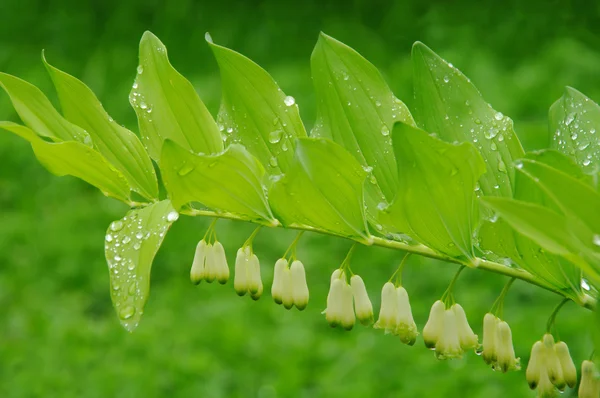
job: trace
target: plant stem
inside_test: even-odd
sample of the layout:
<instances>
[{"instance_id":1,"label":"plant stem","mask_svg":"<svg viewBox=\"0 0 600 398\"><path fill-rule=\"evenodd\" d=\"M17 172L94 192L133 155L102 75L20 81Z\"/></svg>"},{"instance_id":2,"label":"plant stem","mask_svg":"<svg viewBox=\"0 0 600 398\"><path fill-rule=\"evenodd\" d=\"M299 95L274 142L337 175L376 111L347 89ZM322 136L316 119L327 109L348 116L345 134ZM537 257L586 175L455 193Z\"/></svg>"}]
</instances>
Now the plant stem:
<instances>
[{"instance_id":1,"label":"plant stem","mask_svg":"<svg viewBox=\"0 0 600 398\"><path fill-rule=\"evenodd\" d=\"M557 305L551 314L548 320L546 329L547 333L551 333L551 329L554 324L555 320L556 317L559 311L570 299L566 298L565 298Z\"/></svg>"},{"instance_id":2,"label":"plant stem","mask_svg":"<svg viewBox=\"0 0 600 398\"><path fill-rule=\"evenodd\" d=\"M422 244L412 245L401 242L373 236L369 243L376 246L403 251L434 259L467 266L472 266L472 262L452 257L439 253L428 247ZM507 266L506 265L483 259L479 259L475 268L522 280L526 282L537 286L560 295L566 297L564 292L549 285L532 274L524 270ZM256 220L231 213L219 213L209 210L186 209L181 211L181 214L192 216L203 216L230 219L240 221L245 221L271 227L283 227L280 223L271 223L261 220ZM356 239L338 235L330 231L303 225L293 225L286 228L304 231L310 231L333 236L352 240L356 242ZM590 296L583 296L576 298L568 298L581 306L590 310L595 310L597 301ZM367 244L361 240L357 243Z\"/></svg>"}]
</instances>

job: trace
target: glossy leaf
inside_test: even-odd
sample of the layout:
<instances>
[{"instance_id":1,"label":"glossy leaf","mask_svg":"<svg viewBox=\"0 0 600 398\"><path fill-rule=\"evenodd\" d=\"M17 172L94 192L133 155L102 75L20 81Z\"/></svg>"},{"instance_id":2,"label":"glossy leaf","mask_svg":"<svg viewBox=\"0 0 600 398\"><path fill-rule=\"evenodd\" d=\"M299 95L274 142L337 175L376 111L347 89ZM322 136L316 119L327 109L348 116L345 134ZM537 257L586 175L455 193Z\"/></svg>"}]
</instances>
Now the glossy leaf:
<instances>
[{"instance_id":1,"label":"glossy leaf","mask_svg":"<svg viewBox=\"0 0 600 398\"><path fill-rule=\"evenodd\" d=\"M600 287L600 269L598 265L600 261L600 256L597 256L584 245L573 231L573 220L562 214L537 204L505 198L482 198L483 202L499 214L515 230L531 239L547 251L562 256L579 267L591 277L596 285Z\"/></svg>"},{"instance_id":2,"label":"glossy leaf","mask_svg":"<svg viewBox=\"0 0 600 398\"><path fill-rule=\"evenodd\" d=\"M115 309L123 327L130 332L136 328L142 315L144 307L149 295L151 266L155 256L170 226L178 217L169 200L165 200L148 205L143 208L129 211L124 218L112 222L107 231L105 239L105 254L109 269L111 298Z\"/></svg>"},{"instance_id":3,"label":"glossy leaf","mask_svg":"<svg viewBox=\"0 0 600 398\"><path fill-rule=\"evenodd\" d=\"M78 141L90 146L92 145L90 136L81 128L71 123L62 117L56 110L44 94L35 86L19 78L0 72L0 86L6 91L10 98L17 113L20 117L24 124L30 128L36 133L42 136L50 138L55 141Z\"/></svg>"},{"instance_id":4,"label":"glossy leaf","mask_svg":"<svg viewBox=\"0 0 600 398\"><path fill-rule=\"evenodd\" d=\"M298 106L292 96L286 96L268 73L258 65L246 57L230 49L213 43L207 34L207 40L218 63L221 75L222 93L222 101L219 119L229 143L241 143L263 164L270 174L288 171L292 162L297 138L306 136L306 132L299 114Z\"/></svg>"},{"instance_id":5,"label":"glossy leaf","mask_svg":"<svg viewBox=\"0 0 600 398\"><path fill-rule=\"evenodd\" d=\"M600 170L600 106L578 91L568 86L562 97L551 106L549 113L550 130L553 136L552 146L572 158L583 168L586 173L594 175L595 179L595 185L598 186L598 174Z\"/></svg>"},{"instance_id":6,"label":"glossy leaf","mask_svg":"<svg viewBox=\"0 0 600 398\"><path fill-rule=\"evenodd\" d=\"M396 120L414 125L413 119L407 107L395 97L378 70L356 51L322 32L311 57L311 70L317 98L317 120L315 126L311 132L311 136L328 138L343 146L368 170L372 170L376 183L367 185L367 190L379 187L387 201L391 202L396 194L398 182L396 162L392 146L391 131Z\"/></svg>"},{"instance_id":7,"label":"glossy leaf","mask_svg":"<svg viewBox=\"0 0 600 398\"><path fill-rule=\"evenodd\" d=\"M158 198L158 190L157 181L152 162L138 137L132 132L118 124L108 115L91 89L78 79L50 65L44 56L43 60L57 90L63 113L68 120L83 128L90 134L95 148L117 169L124 175L132 189L148 199Z\"/></svg>"},{"instance_id":8,"label":"glossy leaf","mask_svg":"<svg viewBox=\"0 0 600 398\"><path fill-rule=\"evenodd\" d=\"M389 211L392 218L399 232L404 232L421 242L442 253L452 256L474 257L472 237L474 230L478 223L478 216L475 189L478 179L485 171L485 164L476 149L469 142L458 145L446 143L417 128L398 122L393 131L394 149L398 163L399 189L396 198Z\"/></svg>"},{"instance_id":9,"label":"glossy leaf","mask_svg":"<svg viewBox=\"0 0 600 398\"><path fill-rule=\"evenodd\" d=\"M105 195L113 197L129 204L129 187L123 175L117 170L98 152L92 148L77 141L55 142L46 141L33 132L30 128L10 122L0 122L0 127L29 141L36 156L42 165L52 173L58 176L70 175L81 179L101 190Z\"/></svg>"},{"instance_id":10,"label":"glossy leaf","mask_svg":"<svg viewBox=\"0 0 600 398\"><path fill-rule=\"evenodd\" d=\"M238 144L232 144L223 153L215 155L196 155L182 148L173 141L167 140L164 145L161 157L161 170L164 183L174 207L179 210L183 205L193 202L198 202L215 211L232 213L254 221L261 221L270 225L276 222L270 210L263 186L263 181L265 170L258 160L254 157L242 146Z\"/></svg>"},{"instance_id":11,"label":"glossy leaf","mask_svg":"<svg viewBox=\"0 0 600 398\"><path fill-rule=\"evenodd\" d=\"M366 173L356 159L342 147L327 139L302 138L298 140L294 160L285 176L273 184L269 192L269 202L277 218L286 226L312 226L325 231L369 243L369 234L365 219L363 186L365 182Z\"/></svg>"},{"instance_id":12,"label":"glossy leaf","mask_svg":"<svg viewBox=\"0 0 600 398\"><path fill-rule=\"evenodd\" d=\"M443 140L449 142L471 142L479 151L485 161L487 171L479 181L482 193L488 196L499 196L512 197L512 181L514 173L514 160L521 158L524 153L520 143L513 129L513 123L511 119L496 111L484 100L479 92L466 76L437 55L422 43L417 42L413 47L412 54L416 101L415 116L418 125L428 132L435 133Z\"/></svg>"},{"instance_id":13,"label":"glossy leaf","mask_svg":"<svg viewBox=\"0 0 600 398\"><path fill-rule=\"evenodd\" d=\"M171 139L184 148L194 152L210 154L222 151L223 145L220 133L214 120L199 97L191 83L184 77L170 64L167 54L167 49L155 35L147 31L142 37L139 48L139 61L138 72L130 94L129 100L137 115L141 135L151 157L158 162L164 139Z\"/></svg>"}]
</instances>

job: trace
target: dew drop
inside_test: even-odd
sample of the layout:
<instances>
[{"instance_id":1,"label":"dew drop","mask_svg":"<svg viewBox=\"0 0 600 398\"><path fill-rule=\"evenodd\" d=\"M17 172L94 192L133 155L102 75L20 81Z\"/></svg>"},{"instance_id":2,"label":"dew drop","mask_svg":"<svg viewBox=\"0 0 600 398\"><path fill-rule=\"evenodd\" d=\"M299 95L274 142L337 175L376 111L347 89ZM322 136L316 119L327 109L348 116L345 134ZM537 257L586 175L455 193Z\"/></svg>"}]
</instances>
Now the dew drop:
<instances>
[{"instance_id":1,"label":"dew drop","mask_svg":"<svg viewBox=\"0 0 600 398\"><path fill-rule=\"evenodd\" d=\"M188 174L194 170L194 165L190 164L186 164L178 171L178 175L183 176L187 175Z\"/></svg>"},{"instance_id":2,"label":"dew drop","mask_svg":"<svg viewBox=\"0 0 600 398\"><path fill-rule=\"evenodd\" d=\"M500 112L496 112L494 116L495 119L499 121L503 119L504 115Z\"/></svg>"},{"instance_id":3,"label":"dew drop","mask_svg":"<svg viewBox=\"0 0 600 398\"><path fill-rule=\"evenodd\" d=\"M600 246L600 234L594 234L593 238L593 242L595 244L593 245Z\"/></svg>"},{"instance_id":4,"label":"dew drop","mask_svg":"<svg viewBox=\"0 0 600 398\"><path fill-rule=\"evenodd\" d=\"M115 221L110 224L110 229L114 232L116 232L122 229L123 227L123 222L119 220L117 221Z\"/></svg>"},{"instance_id":5,"label":"dew drop","mask_svg":"<svg viewBox=\"0 0 600 398\"><path fill-rule=\"evenodd\" d=\"M276 130L269 133L269 142L273 144L275 144L279 143L282 137L282 130Z\"/></svg>"},{"instance_id":6,"label":"dew drop","mask_svg":"<svg viewBox=\"0 0 600 398\"><path fill-rule=\"evenodd\" d=\"M284 101L285 105L289 107L289 106L293 106L295 104L295 100L294 97L290 96L286 96L284 99Z\"/></svg>"},{"instance_id":7,"label":"dew drop","mask_svg":"<svg viewBox=\"0 0 600 398\"><path fill-rule=\"evenodd\" d=\"M132 86L133 89L137 89L138 87L138 83L136 82L134 82Z\"/></svg>"},{"instance_id":8,"label":"dew drop","mask_svg":"<svg viewBox=\"0 0 600 398\"><path fill-rule=\"evenodd\" d=\"M126 320L132 318L135 313L135 308L131 305L127 305L125 306L119 310L119 316L121 319Z\"/></svg>"},{"instance_id":9,"label":"dew drop","mask_svg":"<svg viewBox=\"0 0 600 398\"><path fill-rule=\"evenodd\" d=\"M381 134L384 136L389 136L390 132L389 128L385 125L383 125L381 129Z\"/></svg>"},{"instance_id":10,"label":"dew drop","mask_svg":"<svg viewBox=\"0 0 600 398\"><path fill-rule=\"evenodd\" d=\"M113 236L111 234L107 234L105 238L106 242L112 242L113 240Z\"/></svg>"},{"instance_id":11,"label":"dew drop","mask_svg":"<svg viewBox=\"0 0 600 398\"><path fill-rule=\"evenodd\" d=\"M137 68L137 72L138 74L142 74L144 70L143 66L141 65L140 64Z\"/></svg>"},{"instance_id":12,"label":"dew drop","mask_svg":"<svg viewBox=\"0 0 600 398\"><path fill-rule=\"evenodd\" d=\"M228 127L226 130L226 132L230 134L233 133L233 129L232 127Z\"/></svg>"},{"instance_id":13,"label":"dew drop","mask_svg":"<svg viewBox=\"0 0 600 398\"><path fill-rule=\"evenodd\" d=\"M172 211L168 213L166 218L169 223L171 223L177 221L179 217L179 213L176 211Z\"/></svg>"},{"instance_id":14,"label":"dew drop","mask_svg":"<svg viewBox=\"0 0 600 398\"><path fill-rule=\"evenodd\" d=\"M449 79L450 80L448 76L447 75L443 77L443 81L446 83L449 83Z\"/></svg>"},{"instance_id":15,"label":"dew drop","mask_svg":"<svg viewBox=\"0 0 600 398\"><path fill-rule=\"evenodd\" d=\"M278 162L276 157L271 157L269 161L269 165L272 167L276 167L278 166Z\"/></svg>"},{"instance_id":16,"label":"dew drop","mask_svg":"<svg viewBox=\"0 0 600 398\"><path fill-rule=\"evenodd\" d=\"M380 107L382 105L380 101L376 100L378 101L375 101L375 105L378 107Z\"/></svg>"}]
</instances>

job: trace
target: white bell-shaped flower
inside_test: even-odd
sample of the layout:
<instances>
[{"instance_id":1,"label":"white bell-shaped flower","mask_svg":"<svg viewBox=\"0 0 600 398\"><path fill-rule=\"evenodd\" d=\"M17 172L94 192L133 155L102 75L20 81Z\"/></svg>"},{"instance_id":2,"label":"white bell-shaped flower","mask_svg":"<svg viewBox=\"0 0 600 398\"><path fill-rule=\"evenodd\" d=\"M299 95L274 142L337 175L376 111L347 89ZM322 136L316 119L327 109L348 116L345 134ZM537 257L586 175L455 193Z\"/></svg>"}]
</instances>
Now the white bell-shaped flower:
<instances>
[{"instance_id":1,"label":"white bell-shaped flower","mask_svg":"<svg viewBox=\"0 0 600 398\"><path fill-rule=\"evenodd\" d=\"M217 268L214 256L213 245L209 243L206 245L205 256L205 279L208 283L212 283L216 278Z\"/></svg>"},{"instance_id":2,"label":"white bell-shaped flower","mask_svg":"<svg viewBox=\"0 0 600 398\"><path fill-rule=\"evenodd\" d=\"M328 292L327 299L327 305L329 305L331 292L333 287L334 281L340 279L344 278L344 275L342 270L338 268L338 269L334 270L330 278L330 288ZM327 313L327 312L327 308L320 313L325 314ZM332 325L332 327L336 327L334 326Z\"/></svg>"},{"instance_id":3,"label":"white bell-shaped flower","mask_svg":"<svg viewBox=\"0 0 600 398\"><path fill-rule=\"evenodd\" d=\"M438 340L443 330L444 326L445 305L442 301L438 300L432 305L427 323L423 329L423 339L426 346L431 349L435 347Z\"/></svg>"},{"instance_id":4,"label":"white bell-shaped flower","mask_svg":"<svg viewBox=\"0 0 600 398\"><path fill-rule=\"evenodd\" d=\"M292 276L290 268L286 266L282 274L283 287L282 298L284 308L290 309L294 306L293 285Z\"/></svg>"},{"instance_id":5,"label":"white bell-shaped flower","mask_svg":"<svg viewBox=\"0 0 600 398\"><path fill-rule=\"evenodd\" d=\"M483 347L482 356L486 364L494 364L497 360L497 327L500 321L496 316L491 313L486 313L484 317L483 324L483 341L482 343Z\"/></svg>"},{"instance_id":6,"label":"white bell-shaped flower","mask_svg":"<svg viewBox=\"0 0 600 398\"><path fill-rule=\"evenodd\" d=\"M305 309L308 303L309 299L309 291L307 283L305 269L303 263L297 260L292 262L290 269L292 288L293 304L300 310Z\"/></svg>"},{"instance_id":7,"label":"white bell-shaped flower","mask_svg":"<svg viewBox=\"0 0 600 398\"><path fill-rule=\"evenodd\" d=\"M220 284L224 284L228 281L230 273L225 252L223 247L221 243L217 241L213 245L213 259L216 265L216 278Z\"/></svg>"},{"instance_id":8,"label":"white bell-shaped flower","mask_svg":"<svg viewBox=\"0 0 600 398\"><path fill-rule=\"evenodd\" d=\"M364 281L359 275L353 275L350 280L354 301L354 308L356 316L361 324L365 325L369 325L373 323L373 307L368 295Z\"/></svg>"},{"instance_id":9,"label":"white bell-shaped flower","mask_svg":"<svg viewBox=\"0 0 600 398\"><path fill-rule=\"evenodd\" d=\"M339 277L332 280L330 290L327 299L327 307L324 312L325 313L327 322L329 323L331 327L335 327L341 324L342 320L343 307L344 295L344 290L345 282Z\"/></svg>"},{"instance_id":10,"label":"white bell-shaped flower","mask_svg":"<svg viewBox=\"0 0 600 398\"><path fill-rule=\"evenodd\" d=\"M543 336L542 341L544 345L546 353L545 363L548 374L550 380L559 390L563 390L566 385L562 371L562 367L555 349L555 343L554 338L551 334L547 333Z\"/></svg>"},{"instance_id":11,"label":"white bell-shaped flower","mask_svg":"<svg viewBox=\"0 0 600 398\"><path fill-rule=\"evenodd\" d=\"M249 254L249 258L247 263L248 271L248 290L252 296L253 299L256 300L262 295L263 288L262 279L261 281L260 263L258 257L254 254Z\"/></svg>"},{"instance_id":12,"label":"white bell-shaped flower","mask_svg":"<svg viewBox=\"0 0 600 398\"><path fill-rule=\"evenodd\" d=\"M553 398L557 396L556 389L555 385L551 381L545 368L540 374L539 384L537 388L538 396L544 398Z\"/></svg>"},{"instance_id":13,"label":"white bell-shaped flower","mask_svg":"<svg viewBox=\"0 0 600 398\"><path fill-rule=\"evenodd\" d=\"M542 373L548 379L546 368L545 366L546 350L543 343L540 341L536 341L533 345L531 351L530 358L527 366L526 373L526 379L531 389L536 389L540 383ZM547 382L550 382L549 378Z\"/></svg>"},{"instance_id":14,"label":"white bell-shaped flower","mask_svg":"<svg viewBox=\"0 0 600 398\"><path fill-rule=\"evenodd\" d=\"M248 286L249 274L248 269L249 251L249 247L238 249L236 259L234 270L235 271L234 278L234 288L236 292L239 296L245 295L248 291Z\"/></svg>"},{"instance_id":15,"label":"white bell-shaped flower","mask_svg":"<svg viewBox=\"0 0 600 398\"><path fill-rule=\"evenodd\" d=\"M600 375L594 363L590 360L586 360L582 362L581 380L578 392L578 398L598 398L600 395Z\"/></svg>"},{"instance_id":16,"label":"white bell-shaped flower","mask_svg":"<svg viewBox=\"0 0 600 398\"><path fill-rule=\"evenodd\" d=\"M396 329L397 325L398 305L398 301L396 289L392 282L388 282L383 285L381 296L381 305L378 319L373 328L384 329L386 334L389 333L393 333Z\"/></svg>"},{"instance_id":17,"label":"white bell-shaped flower","mask_svg":"<svg viewBox=\"0 0 600 398\"><path fill-rule=\"evenodd\" d=\"M478 336L473 332L469 324L464 310L460 304L456 303L451 308L455 315L459 339L462 349L465 350L473 349L477 348L479 344L478 340Z\"/></svg>"},{"instance_id":18,"label":"white bell-shaped flower","mask_svg":"<svg viewBox=\"0 0 600 398\"><path fill-rule=\"evenodd\" d=\"M445 309L443 316L442 327L441 332L435 346L436 356L440 359L444 359L461 358L463 354L463 350L461 346L458 330L458 326L455 312L451 309Z\"/></svg>"},{"instance_id":19,"label":"white bell-shaped flower","mask_svg":"<svg viewBox=\"0 0 600 398\"><path fill-rule=\"evenodd\" d=\"M401 286L396 288L397 303L396 324L394 334L398 335L403 343L410 345L412 345L416 342L416 338L418 334L417 326L413 318L408 294L404 287Z\"/></svg>"},{"instance_id":20,"label":"white bell-shaped flower","mask_svg":"<svg viewBox=\"0 0 600 398\"><path fill-rule=\"evenodd\" d=\"M196 247L195 253L192 265L190 272L190 276L191 282L195 284L199 284L204 278L205 274L205 264L206 244L206 240L201 240Z\"/></svg>"},{"instance_id":21,"label":"white bell-shaped flower","mask_svg":"<svg viewBox=\"0 0 600 398\"><path fill-rule=\"evenodd\" d=\"M273 281L271 289L271 294L274 301L278 304L282 304L283 300L284 282L284 273L288 266L288 262L285 258L281 258L276 261L274 268L274 274Z\"/></svg>"},{"instance_id":22,"label":"white bell-shaped flower","mask_svg":"<svg viewBox=\"0 0 600 398\"><path fill-rule=\"evenodd\" d=\"M342 299L340 319L340 323L342 327L346 330L350 330L354 327L355 321L355 317L353 301L353 292L351 286L344 280L342 292Z\"/></svg>"},{"instance_id":23,"label":"white bell-shaped flower","mask_svg":"<svg viewBox=\"0 0 600 398\"><path fill-rule=\"evenodd\" d=\"M496 369L498 369L505 373L510 370L520 370L520 358L516 358L513 346L511 330L507 322L502 321L497 324L496 348L497 356L497 364Z\"/></svg>"},{"instance_id":24,"label":"white bell-shaped flower","mask_svg":"<svg viewBox=\"0 0 600 398\"><path fill-rule=\"evenodd\" d=\"M561 366L563 376L565 381L568 386L572 388L576 386L577 382L577 371L574 363L571 357L568 346L564 341L560 341L555 344L555 351Z\"/></svg>"}]
</instances>

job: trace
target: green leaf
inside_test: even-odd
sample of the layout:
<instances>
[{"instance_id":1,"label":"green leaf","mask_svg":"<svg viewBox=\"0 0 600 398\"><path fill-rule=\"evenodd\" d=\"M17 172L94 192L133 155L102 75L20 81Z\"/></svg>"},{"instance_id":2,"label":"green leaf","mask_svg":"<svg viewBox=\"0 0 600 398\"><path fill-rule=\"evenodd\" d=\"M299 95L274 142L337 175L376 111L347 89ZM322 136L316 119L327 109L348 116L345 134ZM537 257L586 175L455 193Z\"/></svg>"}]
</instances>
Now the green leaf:
<instances>
[{"instance_id":1,"label":"green leaf","mask_svg":"<svg viewBox=\"0 0 600 398\"><path fill-rule=\"evenodd\" d=\"M371 242L365 219L363 187L365 181L366 173L356 159L342 147L327 139L302 138L298 140L293 162L285 176L273 184L269 192L269 202L276 216L286 226L309 226L367 243Z\"/></svg>"},{"instance_id":2,"label":"green leaf","mask_svg":"<svg viewBox=\"0 0 600 398\"><path fill-rule=\"evenodd\" d=\"M81 128L71 123L62 117L56 110L44 94L35 86L19 78L0 72L0 86L6 91L23 123L39 135L50 138L55 141L78 141L90 146L92 145L90 136Z\"/></svg>"},{"instance_id":3,"label":"green leaf","mask_svg":"<svg viewBox=\"0 0 600 398\"><path fill-rule=\"evenodd\" d=\"M390 216L400 232L404 232L430 247L450 256L464 256L468 258L474 258L472 238L474 230L478 223L475 188L478 179L485 171L485 164L474 146L469 143L457 145L446 143L417 128L398 122L393 131L394 149L398 163L399 189L395 200L389 210Z\"/></svg>"},{"instance_id":4,"label":"green leaf","mask_svg":"<svg viewBox=\"0 0 600 398\"><path fill-rule=\"evenodd\" d=\"M573 232L572 221L569 217L537 204L505 198L494 198L488 197L480 200L499 214L512 227L520 233L531 239L547 251L562 256L579 267L591 277L596 285L600 284L600 269L598 265L600 257L595 258L594 254L588 250Z\"/></svg>"},{"instance_id":5,"label":"green leaf","mask_svg":"<svg viewBox=\"0 0 600 398\"><path fill-rule=\"evenodd\" d=\"M598 187L598 174L600 170L600 106L578 91L570 87L566 87L564 95L551 106L549 113L550 130L553 135L552 146L575 160L583 169L586 173L591 174L595 177L595 186Z\"/></svg>"},{"instance_id":6,"label":"green leaf","mask_svg":"<svg viewBox=\"0 0 600 398\"><path fill-rule=\"evenodd\" d=\"M57 142L57 143L45 141L27 127L10 122L0 122L0 127L29 141L36 156L42 165L52 173L58 176L70 175L81 179L101 190L105 195L113 197L126 203L130 203L129 194L129 187L123 175L110 164L101 154L90 147L77 141Z\"/></svg>"},{"instance_id":7,"label":"green leaf","mask_svg":"<svg viewBox=\"0 0 600 398\"><path fill-rule=\"evenodd\" d=\"M182 148L173 141L167 140L164 145L161 157L161 170L164 183L174 207L178 209L191 202L199 202L205 206L219 212L227 212L242 216L252 221L261 221L268 224L276 223L270 209L262 182L265 174L265 170L258 160L254 157L242 146L238 144L232 144L223 153L215 155L196 155Z\"/></svg>"},{"instance_id":8,"label":"green leaf","mask_svg":"<svg viewBox=\"0 0 600 398\"><path fill-rule=\"evenodd\" d=\"M513 123L511 119L496 111L484 100L479 92L466 76L437 55L422 43L418 42L413 46L412 56L415 86L416 116L417 124L425 130L436 134L446 142L472 142L485 160L487 172L480 178L479 182L483 195L512 197L512 181L514 173L514 160L522 157L524 152L513 128Z\"/></svg>"},{"instance_id":9,"label":"green leaf","mask_svg":"<svg viewBox=\"0 0 600 398\"><path fill-rule=\"evenodd\" d=\"M111 300L123 327L130 332L136 328L139 322L149 294L151 266L154 258L163 241L165 235L173 222L177 220L178 214L174 210L169 200L165 200L148 205L143 208L129 211L124 218L112 222L107 231L105 239L105 254L109 270Z\"/></svg>"},{"instance_id":10,"label":"green leaf","mask_svg":"<svg viewBox=\"0 0 600 398\"><path fill-rule=\"evenodd\" d=\"M222 101L219 120L227 137L228 142L240 142L273 174L288 171L292 162L297 138L307 136L294 99L282 92L278 85L268 73L258 65L246 57L230 49L213 43L207 34L207 40L219 65L222 87Z\"/></svg>"},{"instance_id":11,"label":"green leaf","mask_svg":"<svg viewBox=\"0 0 600 398\"><path fill-rule=\"evenodd\" d=\"M327 35L321 33L311 57L311 70L316 92L317 106L317 120L310 136L328 138L345 147L367 170L371 169L377 183L368 185L367 190L378 186L388 202L393 200L397 190L398 182L397 169L390 132L396 120L413 125L415 124L407 107L395 97L378 70L368 61L353 49Z\"/></svg>"},{"instance_id":12,"label":"green leaf","mask_svg":"<svg viewBox=\"0 0 600 398\"><path fill-rule=\"evenodd\" d=\"M132 189L148 199L158 198L158 187L153 165L151 160L139 139L134 133L116 123L106 112L91 89L78 79L50 65L43 55L43 60L56 88L64 115L71 122L85 129L90 135L94 145L109 162L124 175Z\"/></svg>"},{"instance_id":13,"label":"green leaf","mask_svg":"<svg viewBox=\"0 0 600 398\"><path fill-rule=\"evenodd\" d=\"M172 66L169 61L166 48L160 40L147 30L142 37L139 48L139 63L137 76L132 88L129 99L137 115L141 135L151 157L155 160L159 160L164 139L171 139L184 148L195 152L210 154L222 151L223 145L220 133L214 120L199 97L191 83L176 70Z\"/></svg>"}]
</instances>

